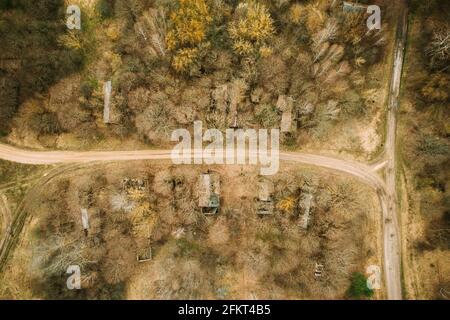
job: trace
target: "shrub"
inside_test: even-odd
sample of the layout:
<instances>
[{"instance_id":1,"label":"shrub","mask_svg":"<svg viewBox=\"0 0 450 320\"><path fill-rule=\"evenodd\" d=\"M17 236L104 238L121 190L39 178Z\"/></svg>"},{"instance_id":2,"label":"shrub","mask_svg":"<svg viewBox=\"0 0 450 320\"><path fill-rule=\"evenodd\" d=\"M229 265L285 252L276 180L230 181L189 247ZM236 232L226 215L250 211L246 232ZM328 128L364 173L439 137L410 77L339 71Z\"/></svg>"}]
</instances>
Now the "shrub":
<instances>
[{"instance_id":1,"label":"shrub","mask_svg":"<svg viewBox=\"0 0 450 320\"><path fill-rule=\"evenodd\" d=\"M417 148L419 152L431 156L445 155L446 156L450 153L450 149L448 144L443 141L443 140L433 136L425 135L420 139L420 140L419 144Z\"/></svg>"},{"instance_id":2,"label":"shrub","mask_svg":"<svg viewBox=\"0 0 450 320\"><path fill-rule=\"evenodd\" d=\"M113 5L110 0L101 0L97 2L96 6L96 10L99 15L102 19L106 19L112 17L113 15Z\"/></svg>"},{"instance_id":3,"label":"shrub","mask_svg":"<svg viewBox=\"0 0 450 320\"><path fill-rule=\"evenodd\" d=\"M421 91L422 96L428 101L433 102L444 102L449 100L450 82L450 78L447 74L439 73L433 75L428 81Z\"/></svg>"},{"instance_id":4,"label":"shrub","mask_svg":"<svg viewBox=\"0 0 450 320\"><path fill-rule=\"evenodd\" d=\"M177 71L187 71L191 65L192 66L195 63L198 56L199 51L198 48L184 48L178 50L176 55L173 58L172 64L173 68Z\"/></svg>"},{"instance_id":5,"label":"shrub","mask_svg":"<svg viewBox=\"0 0 450 320\"><path fill-rule=\"evenodd\" d=\"M347 291L347 296L350 298L354 299L358 299L369 298L373 296L373 290L368 288L367 285L367 280L365 276L361 273L359 272L354 272L352 275L351 279L351 283L349 288Z\"/></svg>"},{"instance_id":6,"label":"shrub","mask_svg":"<svg viewBox=\"0 0 450 320\"><path fill-rule=\"evenodd\" d=\"M98 90L99 85L97 80L95 79L88 79L88 80L83 82L80 87L81 94L87 99L89 99L92 95L97 88Z\"/></svg>"},{"instance_id":7,"label":"shrub","mask_svg":"<svg viewBox=\"0 0 450 320\"><path fill-rule=\"evenodd\" d=\"M13 8L13 1L11 0L0 0L0 10L7 10Z\"/></svg>"},{"instance_id":8,"label":"shrub","mask_svg":"<svg viewBox=\"0 0 450 320\"><path fill-rule=\"evenodd\" d=\"M294 24L299 24L303 13L303 9L301 5L299 3L295 3L290 7L289 14L289 20Z\"/></svg>"},{"instance_id":9,"label":"shrub","mask_svg":"<svg viewBox=\"0 0 450 320\"><path fill-rule=\"evenodd\" d=\"M38 113L33 116L31 120L31 125L32 129L36 131L39 134L52 134L59 133L60 131L60 125L57 118L56 114L51 112L45 112L43 113Z\"/></svg>"},{"instance_id":10,"label":"shrub","mask_svg":"<svg viewBox=\"0 0 450 320\"><path fill-rule=\"evenodd\" d=\"M278 126L281 119L280 115L276 107L272 105L264 105L260 107L256 110L256 112L255 117L259 124L264 128L274 128Z\"/></svg>"}]
</instances>

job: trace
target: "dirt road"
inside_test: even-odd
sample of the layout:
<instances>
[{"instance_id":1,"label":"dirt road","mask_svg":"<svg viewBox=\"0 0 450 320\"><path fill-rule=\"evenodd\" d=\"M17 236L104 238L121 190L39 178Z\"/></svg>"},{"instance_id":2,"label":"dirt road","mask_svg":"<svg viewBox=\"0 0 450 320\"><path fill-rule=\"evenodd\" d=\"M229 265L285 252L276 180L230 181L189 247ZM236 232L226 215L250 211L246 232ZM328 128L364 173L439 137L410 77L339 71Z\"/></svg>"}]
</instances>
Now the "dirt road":
<instances>
[{"instance_id":1,"label":"dirt road","mask_svg":"<svg viewBox=\"0 0 450 320\"><path fill-rule=\"evenodd\" d=\"M385 151L387 163L386 168L386 178L387 210L382 210L386 214L383 220L384 228L384 259L386 282L390 284L387 289L387 294L390 299L402 299L401 276L401 234L398 221L397 208L396 175L396 132L397 114L399 101L398 100L399 96L407 32L407 9L403 4L398 22L394 55L394 62L391 82L389 94L387 128Z\"/></svg>"},{"instance_id":2,"label":"dirt road","mask_svg":"<svg viewBox=\"0 0 450 320\"><path fill-rule=\"evenodd\" d=\"M1 225L2 225L0 244L0 251L4 244L10 231L11 221L11 213L6 196L4 194L0 194L0 213L2 221Z\"/></svg>"},{"instance_id":3,"label":"dirt road","mask_svg":"<svg viewBox=\"0 0 450 320\"><path fill-rule=\"evenodd\" d=\"M32 151L19 149L11 146L0 144L0 159L27 164L47 164L70 163L81 163L85 162L108 161L147 160L171 160L171 150L146 150L124 151L89 151L85 152L63 151ZM370 166L356 162L343 160L319 155L291 152L280 152L280 160L289 161L341 171L348 174L353 175L371 186L378 191L384 190L385 184ZM201 154L201 151L194 150L192 154Z\"/></svg>"}]
</instances>

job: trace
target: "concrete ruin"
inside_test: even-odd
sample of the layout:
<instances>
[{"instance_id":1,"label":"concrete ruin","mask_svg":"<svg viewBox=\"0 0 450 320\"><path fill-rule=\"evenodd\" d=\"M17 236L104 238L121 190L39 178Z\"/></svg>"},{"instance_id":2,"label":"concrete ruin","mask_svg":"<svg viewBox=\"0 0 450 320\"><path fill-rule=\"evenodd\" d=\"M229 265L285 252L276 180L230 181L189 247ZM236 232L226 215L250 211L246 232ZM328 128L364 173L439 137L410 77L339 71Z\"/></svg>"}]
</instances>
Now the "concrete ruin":
<instances>
[{"instance_id":1,"label":"concrete ruin","mask_svg":"<svg viewBox=\"0 0 450 320\"><path fill-rule=\"evenodd\" d=\"M204 214L209 215L213 215L218 213L220 205L220 179L218 175L213 173L206 173L200 175L199 182L199 206Z\"/></svg>"},{"instance_id":2,"label":"concrete ruin","mask_svg":"<svg viewBox=\"0 0 450 320\"><path fill-rule=\"evenodd\" d=\"M81 210L81 219L83 230L86 236L88 235L89 225L89 217L87 209L83 208Z\"/></svg>"},{"instance_id":3,"label":"concrete ruin","mask_svg":"<svg viewBox=\"0 0 450 320\"><path fill-rule=\"evenodd\" d=\"M111 117L110 112L111 114L110 107L111 94L112 86L111 81L108 81L104 83L104 105L103 120L105 124L107 124L111 123Z\"/></svg>"}]
</instances>

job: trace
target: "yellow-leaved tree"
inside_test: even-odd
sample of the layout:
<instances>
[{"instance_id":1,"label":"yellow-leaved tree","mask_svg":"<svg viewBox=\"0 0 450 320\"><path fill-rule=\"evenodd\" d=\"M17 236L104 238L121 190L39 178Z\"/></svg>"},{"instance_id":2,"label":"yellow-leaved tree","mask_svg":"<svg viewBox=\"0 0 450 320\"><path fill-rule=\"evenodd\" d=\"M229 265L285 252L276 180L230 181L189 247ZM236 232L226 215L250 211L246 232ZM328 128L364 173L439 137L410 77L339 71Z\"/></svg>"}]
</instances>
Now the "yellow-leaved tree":
<instances>
[{"instance_id":1,"label":"yellow-leaved tree","mask_svg":"<svg viewBox=\"0 0 450 320\"><path fill-rule=\"evenodd\" d=\"M277 203L276 208L281 211L285 213L292 213L294 209L296 201L296 200L293 196L289 196L283 199L282 199Z\"/></svg>"},{"instance_id":2,"label":"yellow-leaved tree","mask_svg":"<svg viewBox=\"0 0 450 320\"><path fill-rule=\"evenodd\" d=\"M228 32L233 44L233 48L236 53L243 56L254 55L261 54L259 55L267 56L271 51L268 45L268 41L275 31L273 21L266 7L262 4L252 1L247 1L239 4L235 12L235 16L228 26Z\"/></svg>"},{"instance_id":3,"label":"yellow-leaved tree","mask_svg":"<svg viewBox=\"0 0 450 320\"><path fill-rule=\"evenodd\" d=\"M212 21L209 9L205 0L178 0L178 7L170 13L169 20L169 29L166 36L166 40L167 48L174 53L172 64L173 68L177 71L183 72L188 70L195 62L199 54L199 48L205 41L209 26Z\"/></svg>"},{"instance_id":4,"label":"yellow-leaved tree","mask_svg":"<svg viewBox=\"0 0 450 320\"><path fill-rule=\"evenodd\" d=\"M291 23L295 24L299 24L301 20L302 15L304 10L302 6L298 3L295 3L290 7L289 12L289 19Z\"/></svg>"}]
</instances>

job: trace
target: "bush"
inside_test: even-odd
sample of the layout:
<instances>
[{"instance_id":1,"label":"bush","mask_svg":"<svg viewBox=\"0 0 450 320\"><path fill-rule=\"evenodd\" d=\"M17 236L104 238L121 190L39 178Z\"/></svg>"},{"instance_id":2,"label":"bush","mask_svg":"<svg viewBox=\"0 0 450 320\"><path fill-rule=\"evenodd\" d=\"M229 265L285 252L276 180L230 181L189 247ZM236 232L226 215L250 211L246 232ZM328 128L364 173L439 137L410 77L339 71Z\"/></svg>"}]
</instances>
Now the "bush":
<instances>
[{"instance_id":1,"label":"bush","mask_svg":"<svg viewBox=\"0 0 450 320\"><path fill-rule=\"evenodd\" d=\"M97 2L96 6L96 10L102 19L106 19L112 17L113 15L113 5L110 0L101 0Z\"/></svg>"},{"instance_id":2,"label":"bush","mask_svg":"<svg viewBox=\"0 0 450 320\"><path fill-rule=\"evenodd\" d=\"M357 272L352 273L351 283L349 288L347 291L347 295L349 298L356 299L360 299L369 298L373 296L373 290L368 288L367 285L367 280L365 276L361 273Z\"/></svg>"},{"instance_id":3,"label":"bush","mask_svg":"<svg viewBox=\"0 0 450 320\"><path fill-rule=\"evenodd\" d=\"M7 10L13 8L13 1L11 0L0 0L0 10Z\"/></svg>"},{"instance_id":4,"label":"bush","mask_svg":"<svg viewBox=\"0 0 450 320\"><path fill-rule=\"evenodd\" d=\"M418 146L417 149L420 153L423 153L430 156L447 155L450 153L450 149L448 144L443 141L443 140L433 136L426 135L421 138Z\"/></svg>"},{"instance_id":5,"label":"bush","mask_svg":"<svg viewBox=\"0 0 450 320\"><path fill-rule=\"evenodd\" d=\"M280 115L276 107L272 105L264 105L259 108L256 111L255 117L259 124L264 128L274 128L278 126L281 119Z\"/></svg>"},{"instance_id":6,"label":"bush","mask_svg":"<svg viewBox=\"0 0 450 320\"><path fill-rule=\"evenodd\" d=\"M43 113L38 113L33 116L31 120L31 128L36 132L39 134L55 134L60 132L60 125L57 118L56 114L51 112L45 112Z\"/></svg>"},{"instance_id":7,"label":"bush","mask_svg":"<svg viewBox=\"0 0 450 320\"><path fill-rule=\"evenodd\" d=\"M450 82L450 76L442 73L437 73L432 76L427 82L425 86L421 90L421 94L427 101L432 102L445 102L449 100Z\"/></svg>"},{"instance_id":8,"label":"bush","mask_svg":"<svg viewBox=\"0 0 450 320\"><path fill-rule=\"evenodd\" d=\"M83 82L80 87L81 94L87 99L89 99L92 95L95 90L98 89L99 85L97 80L95 79L88 79L88 80Z\"/></svg>"}]
</instances>

